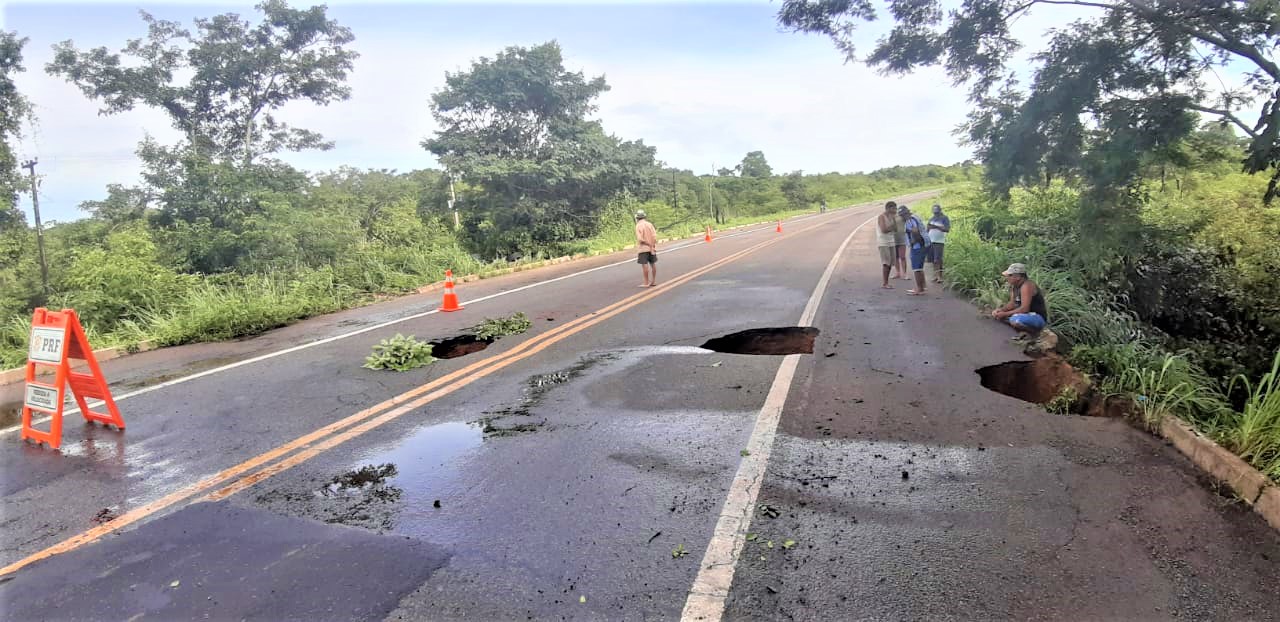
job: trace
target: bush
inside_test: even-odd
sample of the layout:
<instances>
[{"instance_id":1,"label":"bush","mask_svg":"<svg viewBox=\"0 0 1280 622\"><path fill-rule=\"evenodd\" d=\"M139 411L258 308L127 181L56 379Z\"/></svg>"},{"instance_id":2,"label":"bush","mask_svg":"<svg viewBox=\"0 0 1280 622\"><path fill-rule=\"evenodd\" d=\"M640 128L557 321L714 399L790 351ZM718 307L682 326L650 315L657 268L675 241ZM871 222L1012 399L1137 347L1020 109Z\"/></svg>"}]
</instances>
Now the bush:
<instances>
[{"instance_id":1,"label":"bush","mask_svg":"<svg viewBox=\"0 0 1280 622\"><path fill-rule=\"evenodd\" d=\"M365 360L364 368L379 370L405 371L431 364L436 360L432 355L432 344L419 341L412 336L404 336L398 333L395 337L383 340L373 347L373 353Z\"/></svg>"}]
</instances>

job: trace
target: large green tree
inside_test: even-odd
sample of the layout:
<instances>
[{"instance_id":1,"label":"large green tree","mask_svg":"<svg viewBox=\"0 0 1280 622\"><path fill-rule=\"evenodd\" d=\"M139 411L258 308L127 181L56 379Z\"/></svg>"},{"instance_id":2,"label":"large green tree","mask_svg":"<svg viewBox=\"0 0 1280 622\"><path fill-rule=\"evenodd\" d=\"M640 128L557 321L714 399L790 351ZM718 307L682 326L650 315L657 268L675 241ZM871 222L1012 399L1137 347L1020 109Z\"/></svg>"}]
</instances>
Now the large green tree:
<instances>
[{"instance_id":1,"label":"large green tree","mask_svg":"<svg viewBox=\"0 0 1280 622\"><path fill-rule=\"evenodd\" d=\"M104 46L81 52L70 40L55 46L55 57L46 70L77 85L87 97L102 102L102 114L113 114L144 106L163 110L185 138L188 147L202 157L216 161L236 161L247 166L260 156L279 152L331 147L318 133L284 124L274 114L289 102L306 101L322 105L349 98L350 90L344 82L357 54L346 47L354 39L350 30L327 17L324 5L294 10L283 0L268 0L256 6L262 20L255 25L233 13L194 20L195 30L140 12L149 29L146 38L129 40L120 52L111 52Z\"/></svg>"},{"instance_id":2,"label":"large green tree","mask_svg":"<svg viewBox=\"0 0 1280 622\"><path fill-rule=\"evenodd\" d=\"M772 168L768 163L762 151L753 151L746 154L743 160L737 167L742 177L761 178L767 178L772 176Z\"/></svg>"},{"instance_id":3,"label":"large green tree","mask_svg":"<svg viewBox=\"0 0 1280 622\"><path fill-rule=\"evenodd\" d=\"M985 160L990 181L999 191L1021 182L1078 174L1090 185L1094 204L1124 202L1126 189L1139 177L1144 155L1167 152L1196 128L1194 113L1205 114L1237 128L1250 140L1242 166L1249 173L1270 172L1272 176L1264 198L1269 202L1280 193L1280 69L1280 0L969 0L946 13L938 0L889 0L883 4L895 24L864 60L858 57L852 38L859 23L879 18L872 0L785 0L778 15L782 25L798 30L829 35L849 60L862 60L888 73L907 72L921 66L942 65L958 84L968 84L975 109L964 132ZM1084 17L1054 30L1043 49L1034 54L1035 70L1029 89L1021 90L1011 75L1010 64L1021 45L1010 29L1021 16L1051 5L1076 6ZM1216 77L1219 70L1244 72L1243 84L1230 88ZM1247 110L1259 110L1256 122L1244 119Z\"/></svg>"},{"instance_id":4,"label":"large green tree","mask_svg":"<svg viewBox=\"0 0 1280 622\"><path fill-rule=\"evenodd\" d=\"M23 124L30 114L30 104L18 90L14 82L14 74L24 71L22 50L28 39L18 37L16 33L0 31L0 232L17 224L25 223L21 213L16 210L17 193L22 184L21 175L12 144L21 137Z\"/></svg>"},{"instance_id":5,"label":"large green tree","mask_svg":"<svg viewBox=\"0 0 1280 622\"><path fill-rule=\"evenodd\" d=\"M492 58L481 57L466 71L446 74L446 87L433 95L431 110L441 129L421 143L454 175L479 191L462 202L474 240L483 237L480 250L487 253L522 254L595 233L602 208L622 190L644 195L652 185L655 150L639 141L625 141L605 133L599 122L588 118L596 110L595 99L609 88L602 77L591 78L565 69L560 45L550 42L532 47L509 47Z\"/></svg>"}]
</instances>

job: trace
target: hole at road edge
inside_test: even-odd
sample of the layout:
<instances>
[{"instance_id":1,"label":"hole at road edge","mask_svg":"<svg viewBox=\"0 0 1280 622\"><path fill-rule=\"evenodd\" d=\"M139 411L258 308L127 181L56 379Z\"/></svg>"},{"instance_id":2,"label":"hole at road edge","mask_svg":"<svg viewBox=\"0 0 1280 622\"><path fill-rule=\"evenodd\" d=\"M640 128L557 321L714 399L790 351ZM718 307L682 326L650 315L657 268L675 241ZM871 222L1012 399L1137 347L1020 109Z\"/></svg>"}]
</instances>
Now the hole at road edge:
<instances>
[{"instance_id":1,"label":"hole at road edge","mask_svg":"<svg viewBox=\"0 0 1280 622\"><path fill-rule=\"evenodd\" d=\"M765 355L812 354L815 340L820 331L813 327L782 327L753 329L734 333L709 340L700 347L704 349L730 354Z\"/></svg>"}]
</instances>

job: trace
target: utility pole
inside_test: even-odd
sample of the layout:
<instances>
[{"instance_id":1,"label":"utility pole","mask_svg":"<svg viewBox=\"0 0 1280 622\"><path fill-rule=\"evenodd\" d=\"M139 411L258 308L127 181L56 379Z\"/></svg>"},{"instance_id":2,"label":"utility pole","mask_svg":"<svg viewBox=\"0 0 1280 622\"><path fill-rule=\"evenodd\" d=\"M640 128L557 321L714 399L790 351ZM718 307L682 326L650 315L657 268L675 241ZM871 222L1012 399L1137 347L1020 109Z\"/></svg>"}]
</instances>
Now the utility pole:
<instances>
[{"instance_id":1,"label":"utility pole","mask_svg":"<svg viewBox=\"0 0 1280 622\"><path fill-rule=\"evenodd\" d=\"M715 212L713 192L713 188L712 177L709 176L707 185L708 189L708 196L710 209L713 221L718 223ZM712 176L716 175L716 170L713 162L712 167Z\"/></svg>"},{"instance_id":2,"label":"utility pole","mask_svg":"<svg viewBox=\"0 0 1280 622\"><path fill-rule=\"evenodd\" d=\"M454 189L453 179L449 175L449 187L450 197L448 201L448 206L451 211L452 209L455 228L455 232L460 229L460 219L459 214L456 208L456 195Z\"/></svg>"},{"instance_id":3,"label":"utility pole","mask_svg":"<svg viewBox=\"0 0 1280 622\"><path fill-rule=\"evenodd\" d=\"M31 194L37 239L38 253L40 265L43 291L46 296L50 293L48 279L48 273L45 255L41 219L38 202L38 180L35 173L35 167L38 161L33 159L23 163L21 167L29 169L31 188Z\"/></svg>"},{"instance_id":4,"label":"utility pole","mask_svg":"<svg viewBox=\"0 0 1280 622\"><path fill-rule=\"evenodd\" d=\"M672 174L672 180L673 202L673 206L678 212L678 194L676 178L676 171L673 167Z\"/></svg>"}]
</instances>

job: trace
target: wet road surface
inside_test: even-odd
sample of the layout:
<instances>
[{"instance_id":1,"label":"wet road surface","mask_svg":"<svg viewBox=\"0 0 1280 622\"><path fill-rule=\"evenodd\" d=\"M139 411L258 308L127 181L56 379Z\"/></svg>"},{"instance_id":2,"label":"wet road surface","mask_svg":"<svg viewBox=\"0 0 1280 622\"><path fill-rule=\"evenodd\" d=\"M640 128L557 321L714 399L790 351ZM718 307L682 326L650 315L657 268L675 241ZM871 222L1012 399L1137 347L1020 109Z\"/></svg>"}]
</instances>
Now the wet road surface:
<instances>
[{"instance_id":1,"label":"wet road surface","mask_svg":"<svg viewBox=\"0 0 1280 622\"><path fill-rule=\"evenodd\" d=\"M261 462L270 472L224 495L206 496L261 470L250 468L137 518L127 528L27 566L0 580L0 608L6 619L495 619L678 619L781 357L722 354L696 348L709 339L750 328L794 325L837 246L876 209L862 208L789 224L783 237L768 229L661 256L661 279L669 282L741 251L754 250L618 312L609 306L641 292L634 264L609 268L473 305L461 313L431 315L137 396L122 403L127 433L69 424L61 454L19 444L16 434L4 437L0 562L17 562L113 517L148 507L273 449L422 385L491 359L504 366L483 376L458 375L449 392L393 417L373 416L340 428L359 432L326 446L336 431ZM1280 541L1256 516L1213 494L1174 450L1118 421L1058 416L979 387L975 367L1020 358L998 326L980 320L968 304L939 294L919 299L880 290L871 232L864 228L842 257L814 324L820 330L814 354L802 357L783 415L747 543L724 612L729 619L1110 618L1272 618ZM399 332L432 339L457 335L482 317L527 312L535 328L473 354L402 374L360 369L372 343ZM438 293L345 312L236 344L202 347L259 353L431 308ZM160 351L114 361L130 383L202 361L200 353ZM613 257L465 285L464 300L618 261Z\"/></svg>"}]
</instances>

